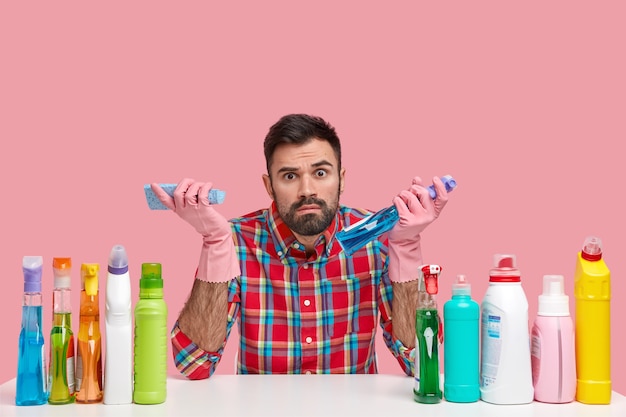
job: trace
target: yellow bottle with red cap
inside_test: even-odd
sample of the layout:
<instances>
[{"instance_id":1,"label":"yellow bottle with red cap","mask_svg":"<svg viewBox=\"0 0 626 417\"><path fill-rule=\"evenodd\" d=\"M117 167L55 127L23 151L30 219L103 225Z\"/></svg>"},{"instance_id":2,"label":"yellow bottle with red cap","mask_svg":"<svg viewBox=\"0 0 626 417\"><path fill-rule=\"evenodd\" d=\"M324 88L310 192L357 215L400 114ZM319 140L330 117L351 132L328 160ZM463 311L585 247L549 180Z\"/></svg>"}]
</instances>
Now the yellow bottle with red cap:
<instances>
[{"instance_id":1,"label":"yellow bottle with red cap","mask_svg":"<svg viewBox=\"0 0 626 417\"><path fill-rule=\"evenodd\" d=\"M575 329L577 386L576 397L577 401L588 404L609 404L611 400L610 349L610 272L602 256L602 241L597 237L589 235L584 242L582 250L578 253L574 279L574 291L576 308Z\"/></svg>"}]
</instances>

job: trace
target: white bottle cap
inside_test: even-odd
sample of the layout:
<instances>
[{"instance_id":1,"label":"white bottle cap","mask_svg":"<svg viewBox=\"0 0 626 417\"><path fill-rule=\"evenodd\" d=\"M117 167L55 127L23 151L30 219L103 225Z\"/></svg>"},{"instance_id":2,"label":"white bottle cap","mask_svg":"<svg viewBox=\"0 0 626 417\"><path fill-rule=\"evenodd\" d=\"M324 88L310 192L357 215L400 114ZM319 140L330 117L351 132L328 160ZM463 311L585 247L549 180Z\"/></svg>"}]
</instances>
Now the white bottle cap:
<instances>
[{"instance_id":1,"label":"white bottle cap","mask_svg":"<svg viewBox=\"0 0 626 417\"><path fill-rule=\"evenodd\" d=\"M55 289L69 289L71 286L71 267L72 265L71 258L67 257L68 258L54 257L53 260L53 264L54 286Z\"/></svg>"},{"instance_id":2,"label":"white bottle cap","mask_svg":"<svg viewBox=\"0 0 626 417\"><path fill-rule=\"evenodd\" d=\"M521 282L520 273L516 266L516 256L513 254L495 254L493 258L494 262L494 266L490 271L490 282L500 283L517 282Z\"/></svg>"},{"instance_id":3,"label":"white bottle cap","mask_svg":"<svg viewBox=\"0 0 626 417\"><path fill-rule=\"evenodd\" d=\"M564 279L563 275L543 275L543 293L538 298L538 315L543 316L569 316L569 297L564 292Z\"/></svg>"}]
</instances>

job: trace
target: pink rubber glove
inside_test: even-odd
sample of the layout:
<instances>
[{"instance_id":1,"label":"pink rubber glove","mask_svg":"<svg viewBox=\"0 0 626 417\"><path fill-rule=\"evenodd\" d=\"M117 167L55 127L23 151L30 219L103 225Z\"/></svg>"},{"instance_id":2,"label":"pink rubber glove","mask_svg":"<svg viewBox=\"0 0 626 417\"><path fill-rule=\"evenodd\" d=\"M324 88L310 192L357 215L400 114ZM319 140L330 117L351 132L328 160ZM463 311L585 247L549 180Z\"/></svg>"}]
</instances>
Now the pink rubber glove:
<instances>
[{"instance_id":1,"label":"pink rubber glove","mask_svg":"<svg viewBox=\"0 0 626 417\"><path fill-rule=\"evenodd\" d=\"M423 186L421 177L414 177L411 188L402 191L392 200L398 212L399 219L395 226L388 233L389 251L389 277L392 282L407 282L419 278L418 268L423 264L421 252L420 233L439 216L449 199L444 185L439 177L434 177L433 182L437 195L435 200L431 199L427 188Z\"/></svg>"},{"instance_id":2,"label":"pink rubber glove","mask_svg":"<svg viewBox=\"0 0 626 417\"><path fill-rule=\"evenodd\" d=\"M208 200L208 192L212 187L212 183L204 183L196 182L192 179L183 179L177 186L171 198L157 183L151 183L151 188L157 197L165 206L173 211L194 228L203 238L203 245L201 251L200 259L196 275L196 279L209 282L227 282L240 275L240 267L233 240L231 227L228 221L211 206Z\"/></svg>"}]
</instances>

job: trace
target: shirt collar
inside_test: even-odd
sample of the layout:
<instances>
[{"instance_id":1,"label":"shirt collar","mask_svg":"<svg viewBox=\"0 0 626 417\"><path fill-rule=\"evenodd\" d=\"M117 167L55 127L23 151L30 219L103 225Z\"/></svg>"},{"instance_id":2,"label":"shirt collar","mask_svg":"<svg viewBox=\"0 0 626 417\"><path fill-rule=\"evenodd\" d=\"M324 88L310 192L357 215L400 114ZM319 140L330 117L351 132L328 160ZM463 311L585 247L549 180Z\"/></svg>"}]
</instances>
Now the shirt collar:
<instances>
[{"instance_id":1,"label":"shirt collar","mask_svg":"<svg viewBox=\"0 0 626 417\"><path fill-rule=\"evenodd\" d=\"M276 203L273 201L267 213L269 229L276 246L278 256L283 260L298 241L292 231L284 222L280 216L277 209ZM337 212L328 228L324 231L316 241L315 248L318 253L325 253L327 257L340 251L340 245L336 243L334 237L341 223L339 212Z\"/></svg>"}]
</instances>

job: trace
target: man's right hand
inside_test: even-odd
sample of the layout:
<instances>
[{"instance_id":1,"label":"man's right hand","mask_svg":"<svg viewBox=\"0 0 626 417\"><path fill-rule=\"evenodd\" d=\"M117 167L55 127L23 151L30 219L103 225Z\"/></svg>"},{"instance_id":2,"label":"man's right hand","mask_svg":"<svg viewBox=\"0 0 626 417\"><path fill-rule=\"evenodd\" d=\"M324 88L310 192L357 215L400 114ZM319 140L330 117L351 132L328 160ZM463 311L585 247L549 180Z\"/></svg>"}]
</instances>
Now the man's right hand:
<instances>
[{"instance_id":1,"label":"man's right hand","mask_svg":"<svg viewBox=\"0 0 626 417\"><path fill-rule=\"evenodd\" d=\"M152 190L159 200L169 209L173 211L189 224L199 233L204 237L209 237L216 238L231 235L231 230L227 220L215 210L208 200L209 191L212 187L212 182L197 182L192 179L186 178L179 182L171 198L156 182L150 185Z\"/></svg>"},{"instance_id":2,"label":"man's right hand","mask_svg":"<svg viewBox=\"0 0 626 417\"><path fill-rule=\"evenodd\" d=\"M231 227L227 219L215 210L208 200L208 195L213 184L209 182L203 183L185 177L177 186L171 198L156 182L151 184L152 191L162 203L194 228L203 238L203 246L196 278L204 281L215 282L225 282L240 275L239 263L234 246Z\"/></svg>"}]
</instances>

